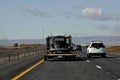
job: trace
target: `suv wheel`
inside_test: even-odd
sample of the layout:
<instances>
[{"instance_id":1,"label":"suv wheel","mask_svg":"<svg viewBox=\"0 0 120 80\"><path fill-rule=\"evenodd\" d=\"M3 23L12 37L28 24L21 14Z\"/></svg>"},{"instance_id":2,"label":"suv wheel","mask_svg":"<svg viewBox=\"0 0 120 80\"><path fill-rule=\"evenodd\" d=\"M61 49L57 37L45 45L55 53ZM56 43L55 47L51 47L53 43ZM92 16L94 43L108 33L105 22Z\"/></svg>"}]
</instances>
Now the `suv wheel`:
<instances>
[{"instance_id":1,"label":"suv wheel","mask_svg":"<svg viewBox=\"0 0 120 80\"><path fill-rule=\"evenodd\" d=\"M101 57L105 58L106 56L106 54L102 54Z\"/></svg>"},{"instance_id":2,"label":"suv wheel","mask_svg":"<svg viewBox=\"0 0 120 80\"><path fill-rule=\"evenodd\" d=\"M91 58L91 54L87 54L87 57L90 58Z\"/></svg>"}]
</instances>

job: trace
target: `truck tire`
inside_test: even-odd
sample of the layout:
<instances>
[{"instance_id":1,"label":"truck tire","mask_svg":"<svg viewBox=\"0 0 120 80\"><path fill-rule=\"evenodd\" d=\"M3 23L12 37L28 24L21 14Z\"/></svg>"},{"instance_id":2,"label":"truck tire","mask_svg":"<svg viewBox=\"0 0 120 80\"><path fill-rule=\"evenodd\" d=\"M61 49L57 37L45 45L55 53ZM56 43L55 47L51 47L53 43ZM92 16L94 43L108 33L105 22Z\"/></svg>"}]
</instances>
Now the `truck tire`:
<instances>
[{"instance_id":1,"label":"truck tire","mask_svg":"<svg viewBox=\"0 0 120 80\"><path fill-rule=\"evenodd\" d=\"M44 56L44 61L47 61L47 56Z\"/></svg>"},{"instance_id":2,"label":"truck tire","mask_svg":"<svg viewBox=\"0 0 120 80\"><path fill-rule=\"evenodd\" d=\"M91 58L91 54L87 54L87 57L90 58Z\"/></svg>"},{"instance_id":3,"label":"truck tire","mask_svg":"<svg viewBox=\"0 0 120 80\"><path fill-rule=\"evenodd\" d=\"M73 55L72 60L75 60L77 58L74 56Z\"/></svg>"}]
</instances>

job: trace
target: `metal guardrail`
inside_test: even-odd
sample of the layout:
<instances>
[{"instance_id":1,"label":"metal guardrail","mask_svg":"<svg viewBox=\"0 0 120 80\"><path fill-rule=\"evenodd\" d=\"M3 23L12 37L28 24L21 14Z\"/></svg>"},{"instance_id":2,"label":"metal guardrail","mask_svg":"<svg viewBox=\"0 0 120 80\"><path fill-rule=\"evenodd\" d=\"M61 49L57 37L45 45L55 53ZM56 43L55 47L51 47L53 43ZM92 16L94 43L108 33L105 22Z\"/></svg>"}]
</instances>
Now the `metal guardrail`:
<instances>
[{"instance_id":1,"label":"metal guardrail","mask_svg":"<svg viewBox=\"0 0 120 80\"><path fill-rule=\"evenodd\" d=\"M22 59L23 58L30 56L34 56L39 54L44 50L38 49L16 49L14 50L6 50L0 51L0 64L8 63L11 62Z\"/></svg>"}]
</instances>

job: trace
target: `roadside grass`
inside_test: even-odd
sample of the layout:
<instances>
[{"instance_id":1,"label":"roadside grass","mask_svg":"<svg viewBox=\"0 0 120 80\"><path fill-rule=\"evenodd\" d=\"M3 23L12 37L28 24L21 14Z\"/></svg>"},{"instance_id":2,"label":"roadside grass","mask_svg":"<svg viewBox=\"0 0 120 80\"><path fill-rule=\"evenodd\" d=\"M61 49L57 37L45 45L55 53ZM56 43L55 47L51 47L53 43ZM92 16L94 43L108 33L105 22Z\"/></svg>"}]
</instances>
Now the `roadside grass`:
<instances>
[{"instance_id":1,"label":"roadside grass","mask_svg":"<svg viewBox=\"0 0 120 80\"><path fill-rule=\"evenodd\" d=\"M0 50L8 50L21 49L27 49L34 48L32 49L38 48L42 49L43 47L43 45L37 46L33 46L35 45L31 46L16 46L18 47L14 46L0 46Z\"/></svg>"},{"instance_id":2,"label":"roadside grass","mask_svg":"<svg viewBox=\"0 0 120 80\"><path fill-rule=\"evenodd\" d=\"M120 46L107 46L106 48L109 50L120 50Z\"/></svg>"},{"instance_id":3,"label":"roadside grass","mask_svg":"<svg viewBox=\"0 0 120 80\"><path fill-rule=\"evenodd\" d=\"M110 55L118 57L120 56L120 46L108 46L106 47L107 51L107 54Z\"/></svg>"}]
</instances>

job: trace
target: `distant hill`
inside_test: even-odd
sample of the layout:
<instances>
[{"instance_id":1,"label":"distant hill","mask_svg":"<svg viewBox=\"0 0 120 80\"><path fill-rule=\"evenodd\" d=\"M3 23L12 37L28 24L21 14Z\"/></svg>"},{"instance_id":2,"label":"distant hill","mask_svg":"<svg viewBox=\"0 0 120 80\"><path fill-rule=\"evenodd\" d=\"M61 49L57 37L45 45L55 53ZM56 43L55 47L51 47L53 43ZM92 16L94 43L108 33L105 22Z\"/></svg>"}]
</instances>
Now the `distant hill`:
<instances>
[{"instance_id":1,"label":"distant hill","mask_svg":"<svg viewBox=\"0 0 120 80\"><path fill-rule=\"evenodd\" d=\"M87 45L92 41L97 40L97 41L101 41L106 45L119 46L120 46L120 37L119 36L117 37L78 37L80 38L76 37L78 38L73 38L73 42L76 44Z\"/></svg>"},{"instance_id":2,"label":"distant hill","mask_svg":"<svg viewBox=\"0 0 120 80\"><path fill-rule=\"evenodd\" d=\"M0 46L12 46L16 43L21 44L43 44L43 39L21 39L17 40L0 40ZM44 43L45 43L45 42L44 41Z\"/></svg>"},{"instance_id":3,"label":"distant hill","mask_svg":"<svg viewBox=\"0 0 120 80\"><path fill-rule=\"evenodd\" d=\"M105 45L113 45L117 46L115 45L120 46L120 37L119 36L117 37L73 37L73 43L78 44L84 45L88 45L90 41L96 40L103 41ZM0 46L12 46L16 43L21 44L43 44L43 41L45 45L45 40L41 39L21 39L19 40L0 40Z\"/></svg>"}]
</instances>

